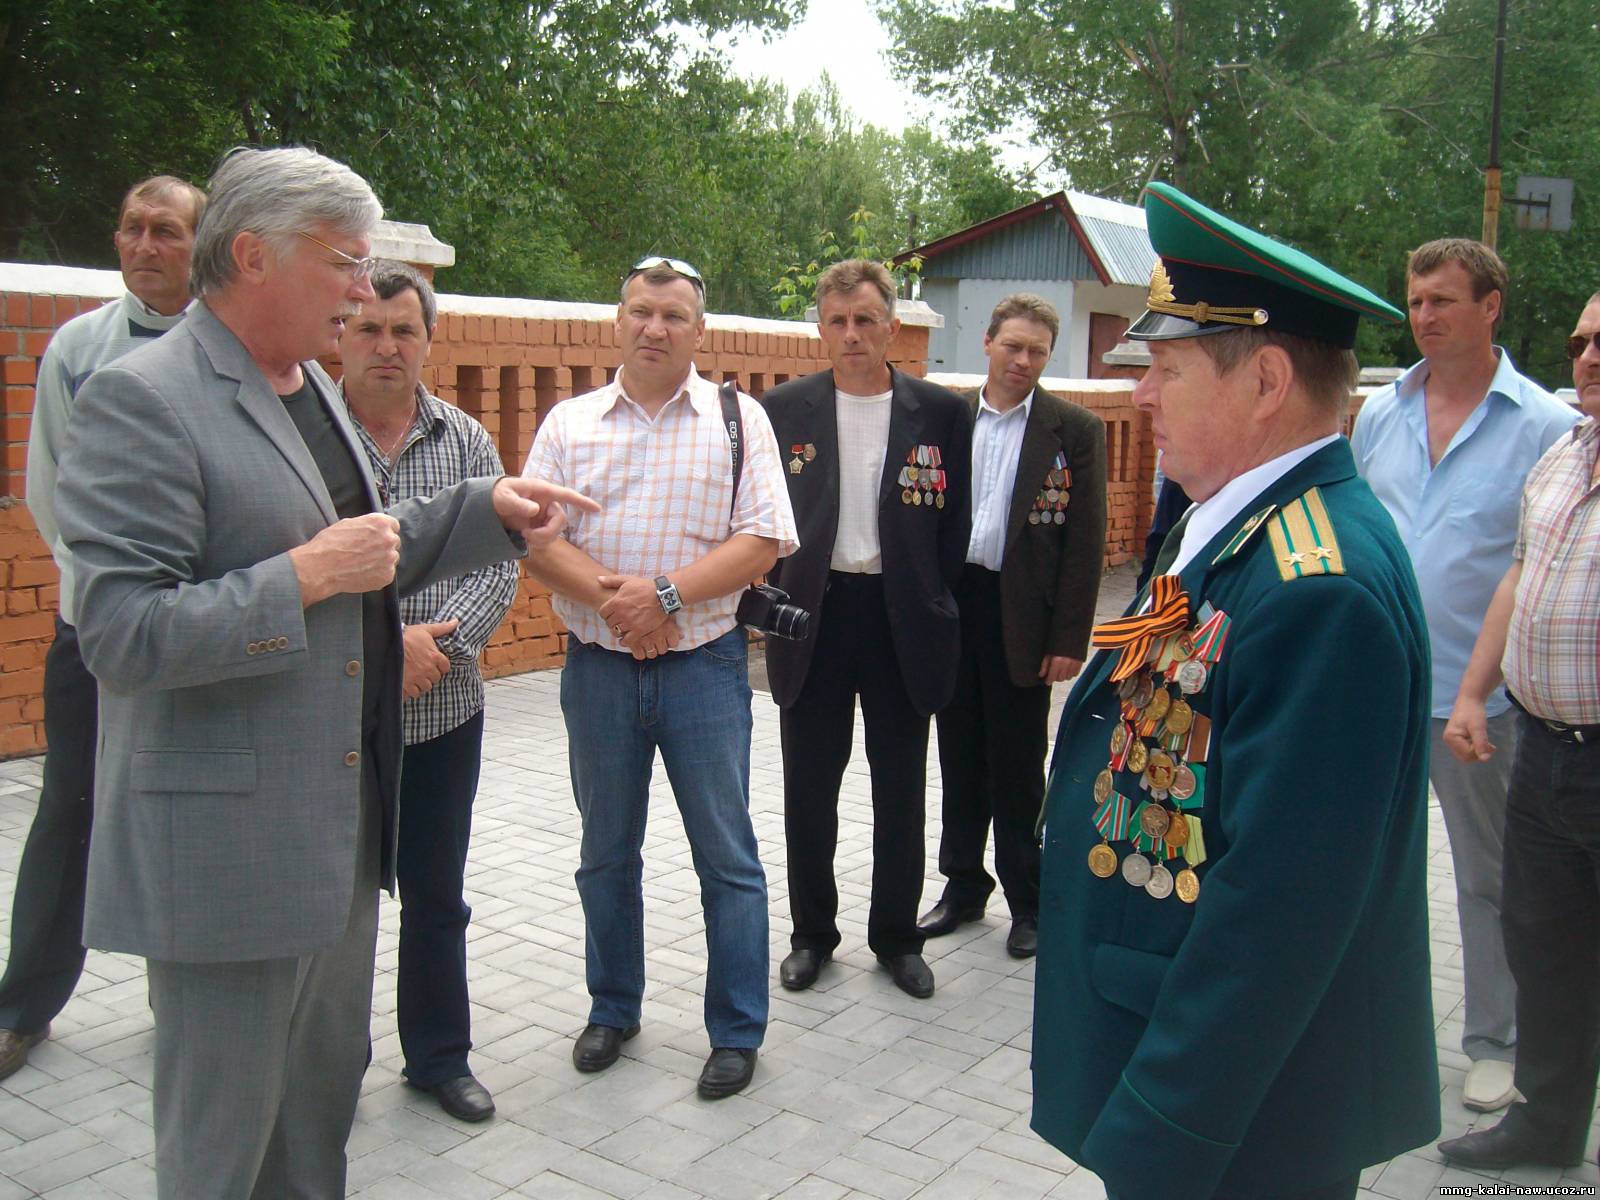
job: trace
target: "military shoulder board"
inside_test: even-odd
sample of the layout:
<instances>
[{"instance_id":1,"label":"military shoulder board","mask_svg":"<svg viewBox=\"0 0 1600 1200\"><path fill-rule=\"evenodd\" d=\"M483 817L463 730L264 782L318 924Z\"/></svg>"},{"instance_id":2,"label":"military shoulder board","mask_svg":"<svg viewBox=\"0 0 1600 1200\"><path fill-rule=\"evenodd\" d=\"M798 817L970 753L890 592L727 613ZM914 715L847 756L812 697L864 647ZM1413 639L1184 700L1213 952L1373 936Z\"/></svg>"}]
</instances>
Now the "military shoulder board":
<instances>
[{"instance_id":1,"label":"military shoulder board","mask_svg":"<svg viewBox=\"0 0 1600 1200\"><path fill-rule=\"evenodd\" d=\"M1283 581L1315 575L1344 575L1345 569L1339 546L1319 489L1313 488L1297 499L1286 504L1268 519L1267 526L1275 563Z\"/></svg>"}]
</instances>

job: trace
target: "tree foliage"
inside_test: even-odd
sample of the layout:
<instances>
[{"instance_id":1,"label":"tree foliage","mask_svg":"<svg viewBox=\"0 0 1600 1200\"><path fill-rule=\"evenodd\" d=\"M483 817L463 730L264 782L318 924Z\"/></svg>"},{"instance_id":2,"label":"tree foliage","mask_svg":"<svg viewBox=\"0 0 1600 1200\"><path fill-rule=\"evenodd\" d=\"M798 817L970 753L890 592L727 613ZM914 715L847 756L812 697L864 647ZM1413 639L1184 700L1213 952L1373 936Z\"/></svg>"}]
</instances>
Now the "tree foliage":
<instances>
[{"instance_id":1,"label":"tree foliage","mask_svg":"<svg viewBox=\"0 0 1600 1200\"><path fill-rule=\"evenodd\" d=\"M797 15L794 5L774 0L397 0L377 6L351 0L31 0L0 19L0 162L11 185L0 191L0 257L110 265L115 207L128 182L159 170L204 181L222 153L235 144L308 144L346 162L370 179L392 218L426 223L459 254L440 284L454 291L606 300L625 266L646 252L671 253L702 265L714 309L776 313L772 282L809 254L818 231L845 228L853 211L874 213L870 242L882 257L905 248L908 236L936 236L1024 201L986 151L953 148L921 129L901 139L851 121L830 83L798 96L733 77L724 64L694 50L711 34L740 27L778 31Z\"/></svg>"},{"instance_id":2,"label":"tree foliage","mask_svg":"<svg viewBox=\"0 0 1600 1200\"><path fill-rule=\"evenodd\" d=\"M960 114L959 130L970 138L1020 124L1052 157L1052 167L1081 189L1131 201L1151 178L1167 179L1206 202L1299 246L1402 301L1406 249L1438 236L1479 236L1491 92L1495 0L1014 0L878 0L896 41L895 68L921 91L949 102ZM1578 247L1596 244L1600 207L1586 191L1600 177L1599 108L1600 11L1591 0L1510 0L1501 156L1508 194L1518 174L1566 176L1578 181L1572 233L1561 235L1519 232L1509 206L1502 219L1499 248L1513 271L1514 291L1501 337L1519 363L1553 385L1566 376L1558 341L1600 276ZM1417 356L1406 331L1366 326L1359 349L1368 360L1410 362Z\"/></svg>"}]
</instances>

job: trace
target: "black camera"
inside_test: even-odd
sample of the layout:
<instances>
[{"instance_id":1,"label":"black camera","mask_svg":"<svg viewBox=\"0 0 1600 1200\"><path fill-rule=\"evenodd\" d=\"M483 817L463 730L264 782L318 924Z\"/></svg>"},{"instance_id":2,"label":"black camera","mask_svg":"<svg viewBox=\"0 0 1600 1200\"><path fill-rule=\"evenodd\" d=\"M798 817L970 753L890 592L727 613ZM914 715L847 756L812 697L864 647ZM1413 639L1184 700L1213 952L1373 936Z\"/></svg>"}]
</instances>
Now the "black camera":
<instances>
[{"instance_id":1,"label":"black camera","mask_svg":"<svg viewBox=\"0 0 1600 1200\"><path fill-rule=\"evenodd\" d=\"M808 627L809 615L805 609L791 603L789 595L780 589L766 584L753 584L741 595L735 618L741 623L764 633L789 640L800 640L804 638Z\"/></svg>"}]
</instances>

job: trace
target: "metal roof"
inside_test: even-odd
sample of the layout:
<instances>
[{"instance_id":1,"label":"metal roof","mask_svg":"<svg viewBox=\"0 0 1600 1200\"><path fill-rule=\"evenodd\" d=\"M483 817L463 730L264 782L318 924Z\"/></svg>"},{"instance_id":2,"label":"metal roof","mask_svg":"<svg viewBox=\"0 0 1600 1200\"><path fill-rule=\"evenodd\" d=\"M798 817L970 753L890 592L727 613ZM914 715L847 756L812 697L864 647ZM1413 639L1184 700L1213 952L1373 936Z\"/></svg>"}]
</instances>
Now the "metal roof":
<instances>
[{"instance_id":1,"label":"metal roof","mask_svg":"<svg viewBox=\"0 0 1600 1200\"><path fill-rule=\"evenodd\" d=\"M1101 283L1147 286L1156 257L1147 236L1142 208L1077 192L1058 192L897 256L896 264L917 254L924 259L923 275L928 278L1098 279Z\"/></svg>"}]
</instances>

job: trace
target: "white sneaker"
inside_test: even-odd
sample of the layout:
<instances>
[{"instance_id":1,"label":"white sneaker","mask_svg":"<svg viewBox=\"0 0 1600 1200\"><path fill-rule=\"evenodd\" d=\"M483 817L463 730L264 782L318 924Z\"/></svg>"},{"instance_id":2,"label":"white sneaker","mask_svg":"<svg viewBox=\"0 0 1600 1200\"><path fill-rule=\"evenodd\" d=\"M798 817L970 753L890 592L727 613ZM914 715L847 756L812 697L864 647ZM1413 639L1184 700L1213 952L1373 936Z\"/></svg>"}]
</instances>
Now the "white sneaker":
<instances>
[{"instance_id":1,"label":"white sneaker","mask_svg":"<svg viewBox=\"0 0 1600 1200\"><path fill-rule=\"evenodd\" d=\"M1466 1077L1463 1089L1463 1106L1483 1113L1497 1111L1522 1098L1514 1085L1514 1067L1512 1063L1491 1059L1482 1059L1473 1063Z\"/></svg>"}]
</instances>

